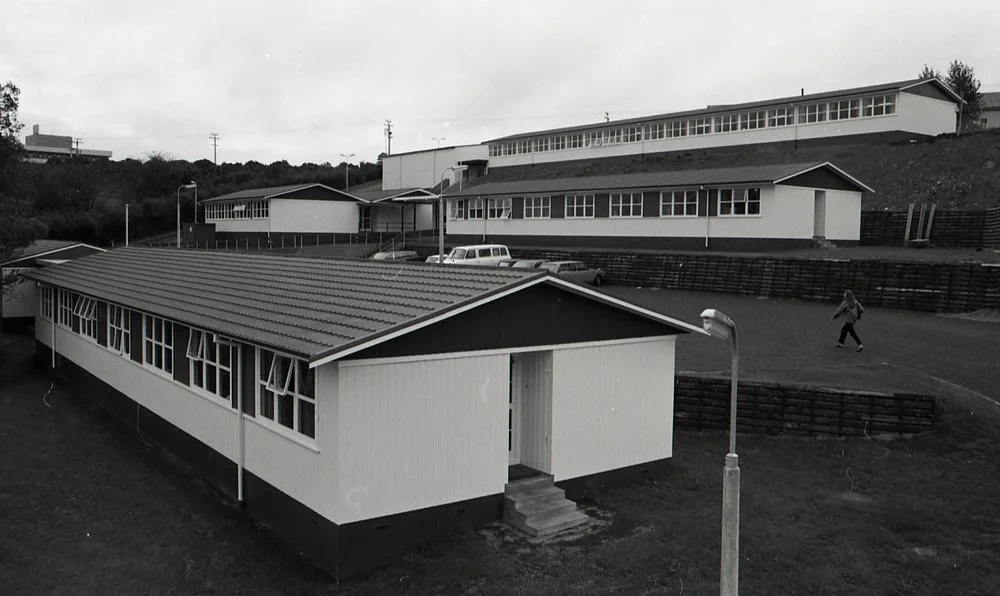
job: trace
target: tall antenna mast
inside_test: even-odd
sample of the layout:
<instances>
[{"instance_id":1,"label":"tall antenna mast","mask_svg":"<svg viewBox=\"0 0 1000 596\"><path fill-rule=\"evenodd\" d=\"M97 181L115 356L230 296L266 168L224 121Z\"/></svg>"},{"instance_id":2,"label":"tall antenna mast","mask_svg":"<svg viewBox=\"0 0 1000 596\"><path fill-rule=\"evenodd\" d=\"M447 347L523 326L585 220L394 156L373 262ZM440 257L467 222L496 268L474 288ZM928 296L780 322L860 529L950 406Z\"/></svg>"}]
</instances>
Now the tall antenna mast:
<instances>
[{"instance_id":1,"label":"tall antenna mast","mask_svg":"<svg viewBox=\"0 0 1000 596\"><path fill-rule=\"evenodd\" d=\"M217 166L217 146L219 135L213 132L209 136L210 140L212 140L213 148L213 163Z\"/></svg>"},{"instance_id":2,"label":"tall antenna mast","mask_svg":"<svg viewBox=\"0 0 1000 596\"><path fill-rule=\"evenodd\" d=\"M392 120L384 120L384 130L386 138L386 143L387 149L386 154L391 155Z\"/></svg>"}]
</instances>

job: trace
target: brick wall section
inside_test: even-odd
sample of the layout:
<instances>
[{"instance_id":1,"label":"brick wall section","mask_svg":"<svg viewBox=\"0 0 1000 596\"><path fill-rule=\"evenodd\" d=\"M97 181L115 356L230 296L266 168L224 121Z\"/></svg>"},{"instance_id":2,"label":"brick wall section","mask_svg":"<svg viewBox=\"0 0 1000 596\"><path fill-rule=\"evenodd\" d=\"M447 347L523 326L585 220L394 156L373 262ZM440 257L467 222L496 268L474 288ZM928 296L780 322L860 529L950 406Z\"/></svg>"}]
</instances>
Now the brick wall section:
<instances>
[{"instance_id":1,"label":"brick wall section","mask_svg":"<svg viewBox=\"0 0 1000 596\"><path fill-rule=\"evenodd\" d=\"M946 247L983 248L1000 246L1000 206L985 210L936 210L931 230L930 243L936 246ZM861 231L860 244L865 245L902 245L906 228L907 211L863 211L861 218ZM917 236L917 225L919 221L919 205L914 210L910 237L914 240ZM929 210L925 215L925 221L929 214Z\"/></svg>"},{"instance_id":2,"label":"brick wall section","mask_svg":"<svg viewBox=\"0 0 1000 596\"><path fill-rule=\"evenodd\" d=\"M881 393L833 389L824 387L755 382L740 382L738 386L737 432L767 434L861 436L882 433L913 434L931 430L937 414L934 396L905 393ZM730 384L728 380L679 375L676 380L675 397L675 428L691 430L729 430Z\"/></svg>"},{"instance_id":3,"label":"brick wall section","mask_svg":"<svg viewBox=\"0 0 1000 596\"><path fill-rule=\"evenodd\" d=\"M512 248L515 257L554 260L577 259L604 269L609 283L652 288L719 292L789 299L800 299L832 303L839 302L845 289L852 289L863 305L929 312L970 312L986 308L1000 309L1000 267L970 263L947 263L833 259L811 259L740 256L712 253L690 254L639 253L587 250Z\"/></svg>"}]
</instances>

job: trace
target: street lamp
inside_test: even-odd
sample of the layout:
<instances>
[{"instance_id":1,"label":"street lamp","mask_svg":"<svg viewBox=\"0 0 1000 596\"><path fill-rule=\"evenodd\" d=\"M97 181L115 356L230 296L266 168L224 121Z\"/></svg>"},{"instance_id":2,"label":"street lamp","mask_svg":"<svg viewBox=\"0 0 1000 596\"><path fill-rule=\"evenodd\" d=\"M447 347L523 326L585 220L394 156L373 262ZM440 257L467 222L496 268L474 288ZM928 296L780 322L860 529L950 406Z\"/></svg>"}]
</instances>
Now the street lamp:
<instances>
[{"instance_id":1,"label":"street lamp","mask_svg":"<svg viewBox=\"0 0 1000 596\"><path fill-rule=\"evenodd\" d=\"M737 405L737 378L738 356L737 329L735 324L726 314L714 309L706 309L701 314L704 330L713 336L722 339L730 338L732 343L732 366L730 420L730 436L729 451L726 456L724 472L721 553L720 596L738 596L739 544L739 511L740 471L738 465L738 457L735 450Z\"/></svg>"},{"instance_id":2,"label":"street lamp","mask_svg":"<svg viewBox=\"0 0 1000 596\"><path fill-rule=\"evenodd\" d=\"M445 205L443 197L443 188L440 188L438 193L439 213L439 229L438 233L439 239L439 244L438 263L443 265L444 251L444 227L445 217L444 215ZM441 187L443 187L445 173L450 170L453 172L461 172L468 169L467 165L448 166L442 171L441 178Z\"/></svg>"},{"instance_id":3,"label":"street lamp","mask_svg":"<svg viewBox=\"0 0 1000 596\"><path fill-rule=\"evenodd\" d=\"M340 153L339 155L345 159L345 190L349 189L349 168L350 158L356 155L356 153Z\"/></svg>"},{"instance_id":4,"label":"street lamp","mask_svg":"<svg viewBox=\"0 0 1000 596\"><path fill-rule=\"evenodd\" d=\"M181 220L180 197L180 191L183 189L197 188L197 184L193 182L179 186L177 190L177 221L176 244L177 248L180 248L181 244Z\"/></svg>"}]
</instances>

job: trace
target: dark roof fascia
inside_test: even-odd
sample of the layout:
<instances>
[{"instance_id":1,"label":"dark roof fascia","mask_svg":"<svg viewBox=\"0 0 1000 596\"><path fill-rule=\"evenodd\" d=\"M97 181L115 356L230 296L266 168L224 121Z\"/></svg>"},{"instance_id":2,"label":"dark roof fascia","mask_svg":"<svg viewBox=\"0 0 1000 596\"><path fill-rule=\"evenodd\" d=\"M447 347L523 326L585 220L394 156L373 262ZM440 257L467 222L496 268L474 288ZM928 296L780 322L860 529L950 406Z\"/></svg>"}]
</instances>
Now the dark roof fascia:
<instances>
[{"instance_id":1,"label":"dark roof fascia","mask_svg":"<svg viewBox=\"0 0 1000 596\"><path fill-rule=\"evenodd\" d=\"M940 79L936 77L916 80L906 84L902 85L899 90L904 91L911 88L927 84L934 84L960 104L966 104L967 102L944 82Z\"/></svg>"},{"instance_id":2,"label":"dark roof fascia","mask_svg":"<svg viewBox=\"0 0 1000 596\"><path fill-rule=\"evenodd\" d=\"M227 202L232 201L234 202L278 198L291 193L318 187L352 199L357 201L366 203L370 201L342 190L335 189L321 183L313 183L300 186L286 187L274 187L285 189L279 192L268 193L271 189L267 188L257 189L247 189L208 199L202 200L201 203ZM241 197L233 197L232 195L247 192L254 192L259 190L261 195L253 195Z\"/></svg>"},{"instance_id":3,"label":"dark roof fascia","mask_svg":"<svg viewBox=\"0 0 1000 596\"><path fill-rule=\"evenodd\" d=\"M396 194L377 199L370 201L373 203L378 203L386 201L400 202L413 201L422 201L430 199L437 200L438 195L423 188L416 188L414 189L407 189ZM413 196L407 196L413 194Z\"/></svg>"},{"instance_id":4,"label":"dark roof fascia","mask_svg":"<svg viewBox=\"0 0 1000 596\"><path fill-rule=\"evenodd\" d=\"M599 302L605 305L637 315L670 327L680 333L692 332L708 335L704 330L684 322L590 289L580 284L559 278L547 271L539 271L538 273L480 295L452 305L446 308L346 344L318 355L310 360L310 367L317 367L391 340L452 317L477 307L541 283L545 283Z\"/></svg>"},{"instance_id":5,"label":"dark roof fascia","mask_svg":"<svg viewBox=\"0 0 1000 596\"><path fill-rule=\"evenodd\" d=\"M785 106L841 97L891 90L901 91L922 84L934 82L946 89L948 94L961 101L959 97L938 79L913 79L904 81L803 95L734 104L714 105L703 108L675 112L656 114L633 118L550 129L510 135L487 140L484 144L543 136L553 134L606 129L655 121L721 114L748 109L775 106Z\"/></svg>"},{"instance_id":6,"label":"dark roof fascia","mask_svg":"<svg viewBox=\"0 0 1000 596\"><path fill-rule=\"evenodd\" d=\"M778 185L785 181L796 177L811 171L821 168L827 168L831 170L836 174L846 181L854 185L864 192L875 194L875 190L866 185L828 161L808 168L796 173L788 175L779 179L774 180L773 184Z\"/></svg>"},{"instance_id":7,"label":"dark roof fascia","mask_svg":"<svg viewBox=\"0 0 1000 596\"><path fill-rule=\"evenodd\" d=\"M443 192L444 198L473 198L481 196L495 196L535 192L559 192L619 190L656 187L673 188L688 187L695 183L662 184L644 183L644 179L662 172L649 172L614 176L601 176L581 177L564 179L566 184L559 188L534 191L530 190L510 190L509 186L527 184L532 182L543 183L557 183L560 179L550 178L546 179L487 182L481 185L469 187L454 193ZM833 168L837 174L866 190L870 189L838 168L827 162L825 163L793 164L785 164L789 169L776 176L757 175L744 177L738 180L730 179L715 181L709 179L697 183L709 186L718 185L749 184L776 184L780 181L825 166ZM593 182L601 179L626 179L624 184L607 184L597 185ZM762 169L754 166L743 166L738 169L750 171ZM733 167L705 170L723 172L733 170ZM700 170L680 170L677 172L697 172ZM494 186L485 193L482 187Z\"/></svg>"}]
</instances>

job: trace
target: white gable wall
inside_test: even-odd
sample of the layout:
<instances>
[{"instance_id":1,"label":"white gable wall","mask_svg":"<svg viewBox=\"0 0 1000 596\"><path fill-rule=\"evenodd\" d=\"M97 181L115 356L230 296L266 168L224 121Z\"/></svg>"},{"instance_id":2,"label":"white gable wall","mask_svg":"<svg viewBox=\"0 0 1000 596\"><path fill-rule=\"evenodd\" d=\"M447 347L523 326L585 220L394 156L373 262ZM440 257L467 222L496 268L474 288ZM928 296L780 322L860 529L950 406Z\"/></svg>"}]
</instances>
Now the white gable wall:
<instances>
[{"instance_id":1,"label":"white gable wall","mask_svg":"<svg viewBox=\"0 0 1000 596\"><path fill-rule=\"evenodd\" d=\"M455 173L446 169L450 166L455 166L459 161L488 158L488 146L476 144L388 156L383 157L383 165L382 190L410 188L432 188L440 184L442 175L447 171L446 177L453 183L457 180Z\"/></svg>"},{"instance_id":2,"label":"white gable wall","mask_svg":"<svg viewBox=\"0 0 1000 596\"><path fill-rule=\"evenodd\" d=\"M898 116L900 120L899 129L911 132L929 135L938 135L944 133L954 133L956 129L956 113L957 107L954 102L904 92L898 94Z\"/></svg>"},{"instance_id":3,"label":"white gable wall","mask_svg":"<svg viewBox=\"0 0 1000 596\"><path fill-rule=\"evenodd\" d=\"M269 210L270 220L270 232L279 233L357 233L359 228L359 220L358 203L354 201L293 199L272 198L270 202Z\"/></svg>"},{"instance_id":4,"label":"white gable wall","mask_svg":"<svg viewBox=\"0 0 1000 596\"><path fill-rule=\"evenodd\" d=\"M339 490L330 497L335 500L335 522L341 524L502 493L507 477L508 355L464 356L449 354L440 358L373 363L359 362L340 362L337 419Z\"/></svg>"},{"instance_id":5,"label":"white gable wall","mask_svg":"<svg viewBox=\"0 0 1000 596\"><path fill-rule=\"evenodd\" d=\"M675 336L671 336L644 342L553 350L551 471L557 482L672 456Z\"/></svg>"}]
</instances>

